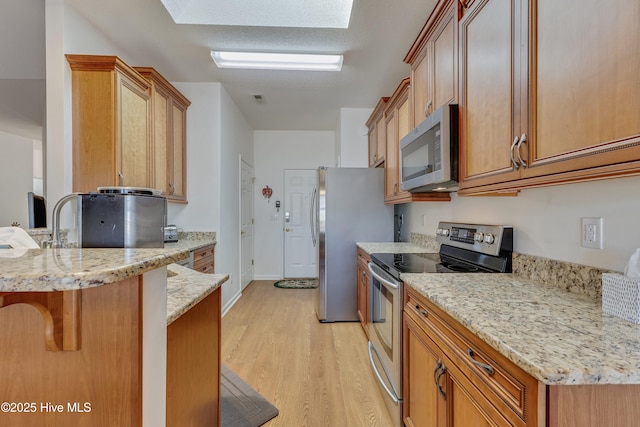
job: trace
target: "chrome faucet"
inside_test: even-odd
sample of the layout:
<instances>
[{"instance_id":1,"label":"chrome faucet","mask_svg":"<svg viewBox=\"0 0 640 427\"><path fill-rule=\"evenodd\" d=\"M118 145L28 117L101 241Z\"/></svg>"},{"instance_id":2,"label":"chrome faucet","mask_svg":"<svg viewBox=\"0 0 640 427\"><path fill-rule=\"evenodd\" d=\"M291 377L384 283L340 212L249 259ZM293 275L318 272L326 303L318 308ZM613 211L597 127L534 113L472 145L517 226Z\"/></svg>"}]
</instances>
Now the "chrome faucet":
<instances>
[{"instance_id":1,"label":"chrome faucet","mask_svg":"<svg viewBox=\"0 0 640 427\"><path fill-rule=\"evenodd\" d=\"M52 232L51 234L52 240L48 242L43 242L43 244L49 243L52 247L56 247L60 248L62 245L60 234L60 212L63 206L69 201L73 199L78 197L81 193L71 193L61 198L55 205L53 209L52 216Z\"/></svg>"}]
</instances>

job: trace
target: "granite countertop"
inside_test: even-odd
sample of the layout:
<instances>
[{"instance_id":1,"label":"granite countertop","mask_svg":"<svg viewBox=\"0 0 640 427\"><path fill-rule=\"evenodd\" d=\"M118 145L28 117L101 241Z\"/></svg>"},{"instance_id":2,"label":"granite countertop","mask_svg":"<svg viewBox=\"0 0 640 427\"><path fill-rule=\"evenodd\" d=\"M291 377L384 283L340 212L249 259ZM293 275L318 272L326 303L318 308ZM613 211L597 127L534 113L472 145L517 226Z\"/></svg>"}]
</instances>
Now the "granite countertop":
<instances>
[{"instance_id":1,"label":"granite countertop","mask_svg":"<svg viewBox=\"0 0 640 427\"><path fill-rule=\"evenodd\" d=\"M39 292L73 290L99 286L116 282L186 259L191 251L201 247L216 243L215 233L187 233L185 238L175 243L167 243L164 248L65 248L43 249L0 249L0 292Z\"/></svg>"},{"instance_id":2,"label":"granite countertop","mask_svg":"<svg viewBox=\"0 0 640 427\"><path fill-rule=\"evenodd\" d=\"M185 313L218 288L228 280L229 276L225 274L206 274L175 264L170 264L167 268L168 272L167 287L167 325L168 325Z\"/></svg>"},{"instance_id":3,"label":"granite countertop","mask_svg":"<svg viewBox=\"0 0 640 427\"><path fill-rule=\"evenodd\" d=\"M369 254L378 253L417 253L438 252L438 249L432 250L428 248L411 243L405 242L359 242L355 244Z\"/></svg>"},{"instance_id":4,"label":"granite countertop","mask_svg":"<svg viewBox=\"0 0 640 427\"><path fill-rule=\"evenodd\" d=\"M14 252L15 257L7 257L9 252L0 252L0 292L22 291L27 292L39 292L73 290L99 286L124 280L184 259L190 255L188 250L177 248L134 248L83 249L62 248L58 249L36 249L22 250L18 253L13 250L1 250Z\"/></svg>"},{"instance_id":5,"label":"granite countertop","mask_svg":"<svg viewBox=\"0 0 640 427\"><path fill-rule=\"evenodd\" d=\"M513 274L455 274L406 274L400 275L404 282L426 297L483 340L534 377L548 385L598 384L640 384L640 325L603 313L599 299L573 293Z\"/></svg>"},{"instance_id":6,"label":"granite countertop","mask_svg":"<svg viewBox=\"0 0 640 427\"><path fill-rule=\"evenodd\" d=\"M556 284L530 279L524 276L540 277L540 272L523 271L519 274L401 274L403 281L430 300L488 344L537 379L548 385L605 384L640 384L640 325L603 313L599 294L569 292ZM425 241L427 245L406 243L357 243L357 246L369 253L383 252L398 253L438 252L432 241ZM580 281L583 276L572 274L573 281ZM569 275L570 270L559 269Z\"/></svg>"}]
</instances>

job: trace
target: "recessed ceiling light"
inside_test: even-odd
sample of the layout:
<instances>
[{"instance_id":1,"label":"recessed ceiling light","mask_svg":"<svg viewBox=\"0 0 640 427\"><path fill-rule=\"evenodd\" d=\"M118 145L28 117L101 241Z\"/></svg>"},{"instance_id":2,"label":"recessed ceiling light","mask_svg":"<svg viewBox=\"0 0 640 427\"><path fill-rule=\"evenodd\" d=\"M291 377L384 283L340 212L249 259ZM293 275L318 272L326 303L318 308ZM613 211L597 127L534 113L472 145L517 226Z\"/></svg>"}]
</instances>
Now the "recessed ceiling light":
<instances>
[{"instance_id":1,"label":"recessed ceiling light","mask_svg":"<svg viewBox=\"0 0 640 427\"><path fill-rule=\"evenodd\" d=\"M219 68L263 69L278 70L328 71L340 71L342 66L343 59L342 55L308 54L275 53L259 52L242 52L220 51L211 51L211 55L214 61Z\"/></svg>"},{"instance_id":2,"label":"recessed ceiling light","mask_svg":"<svg viewBox=\"0 0 640 427\"><path fill-rule=\"evenodd\" d=\"M317 28L348 28L354 0L242 0L161 0L175 23L182 24L222 25L281 27Z\"/></svg>"}]
</instances>

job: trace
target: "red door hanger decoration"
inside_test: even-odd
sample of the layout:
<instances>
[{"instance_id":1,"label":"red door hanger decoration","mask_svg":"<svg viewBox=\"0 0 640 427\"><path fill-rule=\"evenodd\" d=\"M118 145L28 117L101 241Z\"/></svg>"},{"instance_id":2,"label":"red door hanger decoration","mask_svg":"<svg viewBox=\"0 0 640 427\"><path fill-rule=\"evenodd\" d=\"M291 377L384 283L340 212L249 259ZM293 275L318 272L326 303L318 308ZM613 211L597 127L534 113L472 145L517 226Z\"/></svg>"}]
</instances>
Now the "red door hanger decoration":
<instances>
[{"instance_id":1,"label":"red door hanger decoration","mask_svg":"<svg viewBox=\"0 0 640 427\"><path fill-rule=\"evenodd\" d=\"M269 201L271 197L273 192L272 188L270 188L267 184L262 190L262 195Z\"/></svg>"}]
</instances>

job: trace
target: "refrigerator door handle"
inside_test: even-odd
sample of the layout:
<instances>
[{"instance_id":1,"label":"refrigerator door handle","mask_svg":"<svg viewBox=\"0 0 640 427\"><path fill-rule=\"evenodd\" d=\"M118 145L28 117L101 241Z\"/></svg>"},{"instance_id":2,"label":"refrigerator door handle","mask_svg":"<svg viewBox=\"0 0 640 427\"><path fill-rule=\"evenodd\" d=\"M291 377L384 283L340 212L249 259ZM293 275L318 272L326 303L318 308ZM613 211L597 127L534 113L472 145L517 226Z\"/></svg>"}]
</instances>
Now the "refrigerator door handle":
<instances>
[{"instance_id":1,"label":"refrigerator door handle","mask_svg":"<svg viewBox=\"0 0 640 427\"><path fill-rule=\"evenodd\" d=\"M314 185L311 198L310 217L310 225L312 241L314 248L317 244L316 229L316 223L315 219L316 209L316 199L317 189Z\"/></svg>"}]
</instances>

